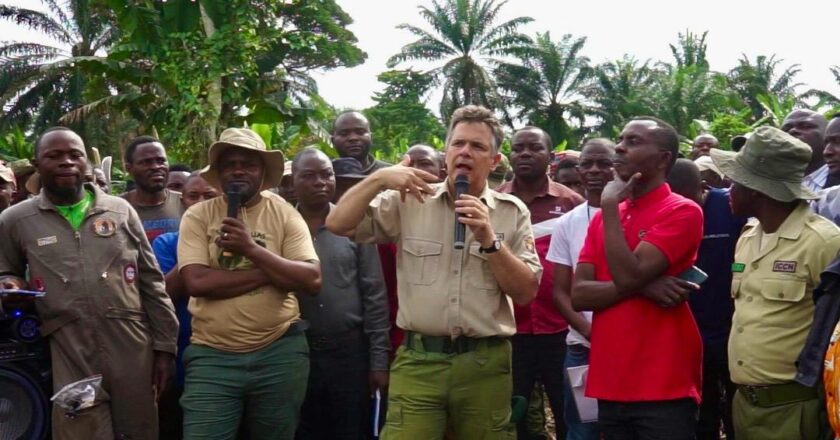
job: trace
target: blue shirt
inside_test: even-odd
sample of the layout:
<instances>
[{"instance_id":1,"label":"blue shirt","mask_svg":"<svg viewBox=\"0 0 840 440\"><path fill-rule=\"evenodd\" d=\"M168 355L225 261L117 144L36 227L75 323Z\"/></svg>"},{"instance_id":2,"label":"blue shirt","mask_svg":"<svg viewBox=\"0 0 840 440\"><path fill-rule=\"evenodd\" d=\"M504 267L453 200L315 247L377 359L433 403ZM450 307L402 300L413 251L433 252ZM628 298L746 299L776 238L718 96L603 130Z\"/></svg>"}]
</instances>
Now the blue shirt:
<instances>
[{"instance_id":1,"label":"blue shirt","mask_svg":"<svg viewBox=\"0 0 840 440\"><path fill-rule=\"evenodd\" d=\"M179 322L179 330L177 342L177 346L178 350L176 362L176 382L180 387L184 386L185 371L184 371L182 358L184 350L189 344L191 333L191 315L188 310L188 297L182 297L173 301L177 318ZM179 236L179 232L169 232L160 235L152 242L152 248L162 272L165 274L177 266L177 245Z\"/></svg>"},{"instance_id":2,"label":"blue shirt","mask_svg":"<svg viewBox=\"0 0 840 440\"><path fill-rule=\"evenodd\" d=\"M734 304L730 294L732 279L732 267L736 245L741 231L747 220L733 215L729 203L729 190L713 189L708 191L703 209L704 233L695 265L707 274L708 278L701 286L700 290L690 295L689 303L704 342L707 347L725 350L731 326Z\"/></svg>"}]
</instances>

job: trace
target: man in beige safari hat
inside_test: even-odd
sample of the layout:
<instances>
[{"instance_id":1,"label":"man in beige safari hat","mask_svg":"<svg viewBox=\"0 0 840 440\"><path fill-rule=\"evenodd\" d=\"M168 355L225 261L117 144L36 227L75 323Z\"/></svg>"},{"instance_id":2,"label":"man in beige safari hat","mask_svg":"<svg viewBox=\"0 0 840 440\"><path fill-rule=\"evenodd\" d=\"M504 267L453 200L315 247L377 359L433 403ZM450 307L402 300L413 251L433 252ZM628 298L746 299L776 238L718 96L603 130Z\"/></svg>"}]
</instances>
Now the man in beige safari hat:
<instances>
[{"instance_id":1,"label":"man in beige safari hat","mask_svg":"<svg viewBox=\"0 0 840 440\"><path fill-rule=\"evenodd\" d=\"M728 348L731 379L739 387L732 404L736 438L743 440L824 439L828 432L826 415L820 400L820 388L797 372L797 361L814 320L815 303L813 293L820 280L820 273L840 252L840 229L829 221L811 212L807 201L818 197L802 184L811 158L811 149L807 144L774 127L759 127L738 153L716 150L710 151L713 162L734 183L729 197L734 215L756 218L745 227L736 247L731 293L736 305Z\"/></svg>"},{"instance_id":2,"label":"man in beige safari hat","mask_svg":"<svg viewBox=\"0 0 840 440\"><path fill-rule=\"evenodd\" d=\"M228 128L209 149L209 168L201 174L206 181L226 195L195 204L186 212L181 222L178 250L178 268L190 298L189 310L193 316L191 344L184 352L186 371L185 387L181 403L184 413L184 439L235 439L241 419L252 439L293 439L298 420L298 414L305 394L309 368L308 349L296 297L291 292L315 294L320 290L320 268L307 225L297 211L280 197L266 189L279 185L284 171L284 155L278 151L267 151L262 139L250 129ZM241 201L234 217L228 216L228 206L236 193Z\"/></svg>"}]
</instances>

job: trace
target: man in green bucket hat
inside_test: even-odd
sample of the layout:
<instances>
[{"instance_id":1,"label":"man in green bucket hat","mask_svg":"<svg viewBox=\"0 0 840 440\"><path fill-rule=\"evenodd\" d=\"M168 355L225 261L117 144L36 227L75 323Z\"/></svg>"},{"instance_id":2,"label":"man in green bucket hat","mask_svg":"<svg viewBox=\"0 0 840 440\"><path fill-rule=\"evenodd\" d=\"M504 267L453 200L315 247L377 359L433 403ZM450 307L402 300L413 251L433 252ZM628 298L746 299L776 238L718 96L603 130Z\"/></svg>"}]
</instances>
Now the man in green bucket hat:
<instances>
[{"instance_id":1,"label":"man in green bucket hat","mask_svg":"<svg viewBox=\"0 0 840 440\"><path fill-rule=\"evenodd\" d=\"M736 248L731 295L736 305L729 342L729 367L732 380L739 387L732 404L736 438L740 440L824 439L828 432L827 418L820 397L819 386L806 386L797 371L797 359L804 346L814 319L814 289L819 284L821 272L840 252L840 229L829 221L811 212L807 201L818 197L803 185L805 171L811 159L811 149L803 142L776 128L760 126L737 154L717 149L710 152L714 163L734 183L729 197L734 215L754 218L744 229Z\"/></svg>"}]
</instances>

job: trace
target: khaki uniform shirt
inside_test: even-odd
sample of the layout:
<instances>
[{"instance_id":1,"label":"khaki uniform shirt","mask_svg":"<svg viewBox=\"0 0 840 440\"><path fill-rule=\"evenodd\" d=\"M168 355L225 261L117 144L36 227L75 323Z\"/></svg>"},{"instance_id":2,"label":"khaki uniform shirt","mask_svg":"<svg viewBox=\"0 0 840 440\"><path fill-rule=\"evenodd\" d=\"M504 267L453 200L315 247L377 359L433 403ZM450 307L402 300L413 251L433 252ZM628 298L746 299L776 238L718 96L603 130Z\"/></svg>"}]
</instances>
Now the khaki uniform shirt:
<instances>
[{"instance_id":1,"label":"khaki uniform shirt","mask_svg":"<svg viewBox=\"0 0 840 440\"><path fill-rule=\"evenodd\" d=\"M194 297L190 299L189 310L193 316L191 343L203 345L230 352L252 352L268 345L281 337L300 316L298 302L294 294L280 290L269 284L234 298L221 299ZM289 260L306 261L318 261L307 225L299 213L279 196L268 191L263 191L259 202L252 206L240 209L239 217L245 224L255 242L275 254ZM217 246L216 241L220 234L221 221L227 216L227 203L222 196L193 205L186 213L181 221L178 248L179 270L194 264L225 270L242 270L255 268L251 261L240 256L225 259L222 249Z\"/></svg>"},{"instance_id":2,"label":"khaki uniform shirt","mask_svg":"<svg viewBox=\"0 0 840 440\"><path fill-rule=\"evenodd\" d=\"M820 274L830 262L834 260L840 250L840 229L828 220L810 212L808 204L803 202L790 215L780 227L775 237L771 238L764 249L760 250L762 236L761 225L756 220L747 225L736 247L731 293L735 304L735 310L729 344L729 368L733 382L744 385L770 385L793 381L796 374L795 362L804 344L813 320L814 304L812 293L820 280Z\"/></svg>"},{"instance_id":3,"label":"khaki uniform shirt","mask_svg":"<svg viewBox=\"0 0 840 440\"><path fill-rule=\"evenodd\" d=\"M0 275L24 276L29 265L30 289L46 291L46 295L35 302L42 323L41 334L48 335L74 321L81 319L96 327L96 319L110 319L147 322L153 350L175 353L178 324L172 303L164 288L164 281L137 214L125 200L105 194L96 185L86 185L87 189L94 192L95 199L78 231L74 231L69 223L42 194L5 210L0 217ZM149 337L126 333L105 336L123 340L123 346L131 347L130 335L141 342ZM79 340L80 344L94 342Z\"/></svg>"},{"instance_id":4,"label":"khaki uniform shirt","mask_svg":"<svg viewBox=\"0 0 840 440\"><path fill-rule=\"evenodd\" d=\"M380 194L371 202L363 219L355 230L355 241L367 243L395 242L397 246L397 272L399 308L396 324L401 328L432 336L454 336L480 337L513 335L516 330L511 299L503 293L490 269L486 255L479 252L480 244L474 240L470 229L466 226L466 247L462 250L454 250L454 234L455 214L452 199L445 182L434 186L436 192L422 203L410 196L402 203L398 191L387 191ZM538 279L543 269L535 250L529 212L526 206L515 196L499 193L486 187L479 198L489 207L491 224L496 235L517 257L528 265Z\"/></svg>"}]
</instances>

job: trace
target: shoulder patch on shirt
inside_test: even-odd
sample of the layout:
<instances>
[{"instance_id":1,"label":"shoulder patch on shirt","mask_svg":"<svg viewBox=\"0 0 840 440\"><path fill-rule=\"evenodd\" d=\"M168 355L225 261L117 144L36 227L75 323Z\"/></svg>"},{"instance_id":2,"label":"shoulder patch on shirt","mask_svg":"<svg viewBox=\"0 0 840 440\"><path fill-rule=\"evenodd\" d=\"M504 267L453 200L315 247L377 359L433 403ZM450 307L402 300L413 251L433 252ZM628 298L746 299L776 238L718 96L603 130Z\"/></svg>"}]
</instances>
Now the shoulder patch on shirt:
<instances>
[{"instance_id":1,"label":"shoulder patch on shirt","mask_svg":"<svg viewBox=\"0 0 840 440\"><path fill-rule=\"evenodd\" d=\"M797 261L788 261L778 260L774 262L772 271L774 272L795 273L796 271Z\"/></svg>"},{"instance_id":2,"label":"shoulder patch on shirt","mask_svg":"<svg viewBox=\"0 0 840 440\"><path fill-rule=\"evenodd\" d=\"M45 237L37 239L37 245L40 247L49 245L57 243L57 236L48 236L50 237Z\"/></svg>"},{"instance_id":3,"label":"shoulder patch on shirt","mask_svg":"<svg viewBox=\"0 0 840 440\"><path fill-rule=\"evenodd\" d=\"M135 282L137 274L136 266L133 264L127 264L124 268L123 273L125 282L131 284Z\"/></svg>"},{"instance_id":4,"label":"shoulder patch on shirt","mask_svg":"<svg viewBox=\"0 0 840 440\"><path fill-rule=\"evenodd\" d=\"M525 246L527 250L533 252L535 248L534 237L529 235L529 236L525 238Z\"/></svg>"}]
</instances>

